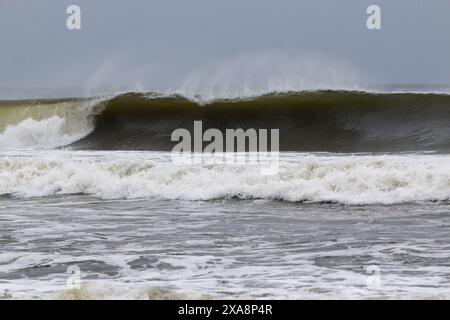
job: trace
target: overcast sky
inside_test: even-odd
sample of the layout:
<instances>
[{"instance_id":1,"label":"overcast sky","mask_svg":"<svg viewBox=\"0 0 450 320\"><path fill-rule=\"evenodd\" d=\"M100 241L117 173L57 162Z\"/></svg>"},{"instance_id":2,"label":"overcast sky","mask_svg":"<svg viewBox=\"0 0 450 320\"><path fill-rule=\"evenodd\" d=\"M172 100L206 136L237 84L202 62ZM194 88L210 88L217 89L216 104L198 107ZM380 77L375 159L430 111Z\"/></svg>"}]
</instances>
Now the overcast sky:
<instances>
[{"instance_id":1,"label":"overcast sky","mask_svg":"<svg viewBox=\"0 0 450 320\"><path fill-rule=\"evenodd\" d=\"M239 71L245 69L245 65L260 61L254 68L271 70L260 74L263 78L279 67L285 71L290 69L289 64L299 65L313 62L325 69L335 66L343 79L354 72L360 80L371 83L430 84L450 84L450 1L446 0L251 0L38 0L0 0L0 87L63 86L123 86L162 87L184 81L198 71L205 78L214 76L215 66L235 65L231 79L239 78ZM382 12L382 30L369 31L366 26L366 9L371 3L380 5ZM82 29L74 31L66 29L66 7L71 4L80 5L82 13ZM311 69L304 77L315 77ZM293 68L301 73L307 67ZM279 71L278 80L284 75Z\"/></svg>"}]
</instances>

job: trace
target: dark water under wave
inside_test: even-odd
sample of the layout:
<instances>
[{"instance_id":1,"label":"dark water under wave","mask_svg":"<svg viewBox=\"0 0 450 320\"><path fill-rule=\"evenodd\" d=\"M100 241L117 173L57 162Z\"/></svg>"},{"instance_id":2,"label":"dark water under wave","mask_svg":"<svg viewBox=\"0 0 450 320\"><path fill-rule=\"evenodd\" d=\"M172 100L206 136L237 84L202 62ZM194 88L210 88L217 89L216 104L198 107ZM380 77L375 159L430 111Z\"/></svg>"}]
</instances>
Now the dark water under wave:
<instances>
[{"instance_id":1,"label":"dark water under wave","mask_svg":"<svg viewBox=\"0 0 450 320\"><path fill-rule=\"evenodd\" d=\"M86 149L113 149L170 150L174 144L170 142L170 133L177 128L188 128L192 133L194 120L202 120L204 129L217 128L223 131L228 128L280 129L280 150L285 151L328 151L332 152L405 151L450 151L450 96L429 94L373 94L354 92L312 92L299 94L269 95L247 100L233 101L216 101L204 106L199 105L181 97L149 99L141 95L132 94L121 96L107 102L103 113L98 116L96 128L88 137L71 145L76 148Z\"/></svg>"}]
</instances>

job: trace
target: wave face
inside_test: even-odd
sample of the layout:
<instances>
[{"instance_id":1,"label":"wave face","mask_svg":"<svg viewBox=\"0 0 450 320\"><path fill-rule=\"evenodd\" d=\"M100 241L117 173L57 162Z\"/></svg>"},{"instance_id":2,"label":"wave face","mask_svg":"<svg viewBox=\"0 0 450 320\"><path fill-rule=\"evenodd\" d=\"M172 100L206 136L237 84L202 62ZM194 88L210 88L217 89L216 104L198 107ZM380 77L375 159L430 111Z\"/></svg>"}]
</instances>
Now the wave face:
<instances>
[{"instance_id":1,"label":"wave face","mask_svg":"<svg viewBox=\"0 0 450 320\"><path fill-rule=\"evenodd\" d=\"M185 128L192 132L194 120L203 120L203 131L209 128L228 129L280 129L280 151L370 152L428 151L450 152L450 96L442 94L408 93L377 93L334 91L319 91L295 93L277 93L239 99L215 100L204 103L177 95L167 96L132 93L104 99L22 102L0 102L0 147L42 147L69 146L74 149L99 150L147 150L170 151L177 142L171 142L170 136L174 129Z\"/></svg>"},{"instance_id":2,"label":"wave face","mask_svg":"<svg viewBox=\"0 0 450 320\"><path fill-rule=\"evenodd\" d=\"M280 200L294 202L332 202L346 204L391 204L424 201L448 201L450 197L450 155L334 156L317 156L295 154L282 161L278 173L272 176L261 175L259 166L248 164L206 165L208 164L186 165L175 164L170 161L170 153L106 152L94 155L90 152L81 155L76 152L61 151L61 153L43 153L39 156L27 157L22 154L18 156L4 156L0 158L0 196L10 196L22 198L85 194L105 199L129 199L142 198L175 199L192 201L235 198L240 199L255 199Z\"/></svg>"}]
</instances>

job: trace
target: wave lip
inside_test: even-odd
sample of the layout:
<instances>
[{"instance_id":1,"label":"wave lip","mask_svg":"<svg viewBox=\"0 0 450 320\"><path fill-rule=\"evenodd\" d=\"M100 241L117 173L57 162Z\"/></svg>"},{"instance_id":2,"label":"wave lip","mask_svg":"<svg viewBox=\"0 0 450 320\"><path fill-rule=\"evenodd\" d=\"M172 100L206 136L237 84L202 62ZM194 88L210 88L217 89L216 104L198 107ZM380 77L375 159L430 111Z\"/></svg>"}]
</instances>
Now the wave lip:
<instances>
[{"instance_id":1,"label":"wave lip","mask_svg":"<svg viewBox=\"0 0 450 320\"><path fill-rule=\"evenodd\" d=\"M104 199L130 199L141 198L174 199L191 201L221 199L255 199L278 200L296 202L330 202L354 205L385 204L430 201L447 201L450 197L450 156L426 155L396 156L296 156L290 161L282 161L277 176L264 176L260 174L259 167L248 165L177 165L170 162L170 155L166 155L166 161L161 161L144 154L124 156L112 160L106 155L97 158L93 155L83 158L50 154L44 157L0 157L0 195L9 195L22 198L83 194L95 196Z\"/></svg>"}]
</instances>

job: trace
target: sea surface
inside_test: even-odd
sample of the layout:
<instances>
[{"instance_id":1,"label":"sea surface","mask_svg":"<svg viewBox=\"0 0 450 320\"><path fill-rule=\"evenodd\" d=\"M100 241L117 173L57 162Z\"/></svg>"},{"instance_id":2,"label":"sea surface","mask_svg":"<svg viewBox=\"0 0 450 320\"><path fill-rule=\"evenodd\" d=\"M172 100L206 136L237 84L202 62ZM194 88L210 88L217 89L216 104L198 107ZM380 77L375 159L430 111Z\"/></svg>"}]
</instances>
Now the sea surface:
<instances>
[{"instance_id":1,"label":"sea surface","mask_svg":"<svg viewBox=\"0 0 450 320\"><path fill-rule=\"evenodd\" d=\"M450 96L437 93L320 92L273 94L245 99L204 101L178 96L132 93L110 97L50 99L0 100L0 298L7 299L218 299L263 299L450 299ZM280 132L280 152L277 170L269 175L261 173L261 166L254 163L175 163L172 159L170 133L177 128L191 128L194 120L202 120L206 128L278 128Z\"/></svg>"}]
</instances>

